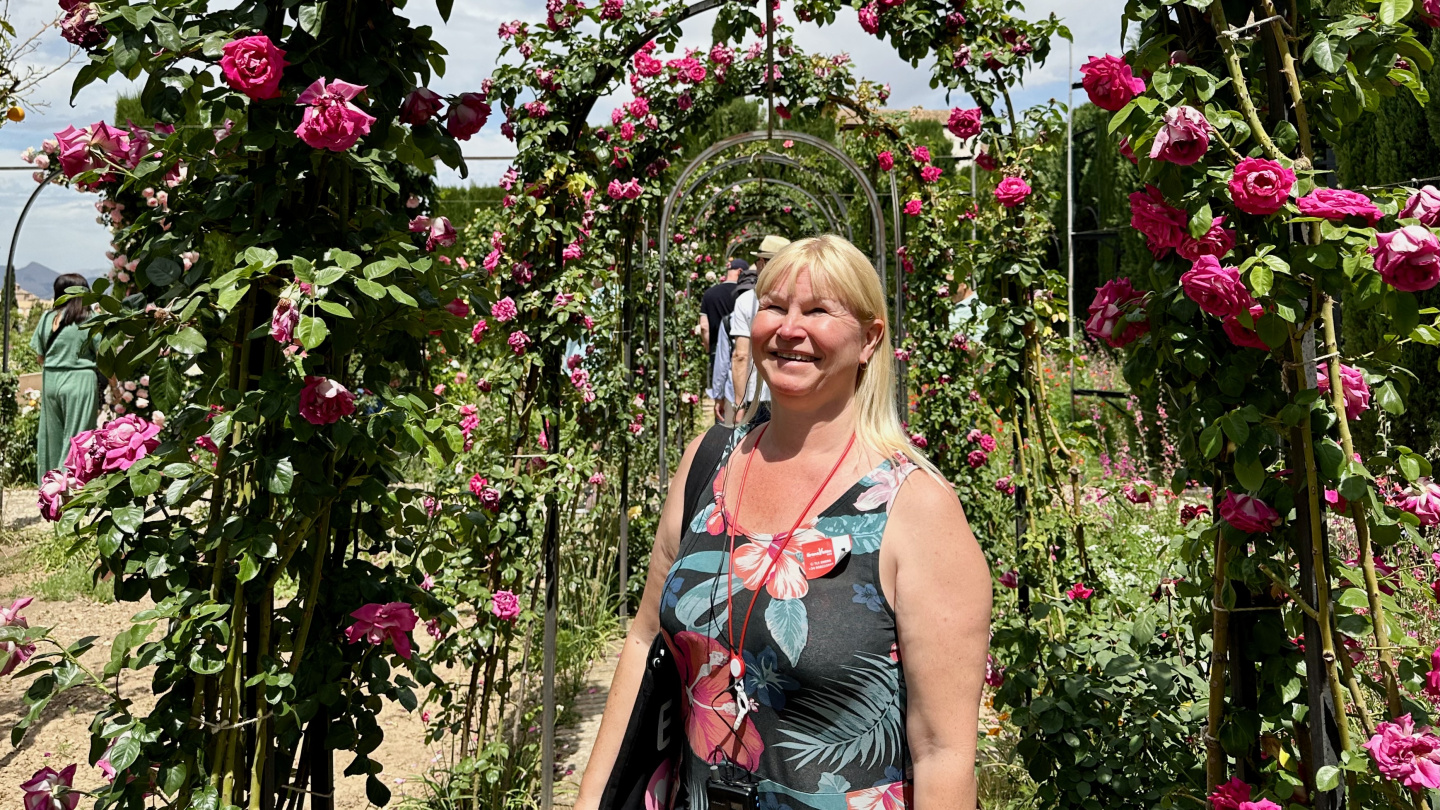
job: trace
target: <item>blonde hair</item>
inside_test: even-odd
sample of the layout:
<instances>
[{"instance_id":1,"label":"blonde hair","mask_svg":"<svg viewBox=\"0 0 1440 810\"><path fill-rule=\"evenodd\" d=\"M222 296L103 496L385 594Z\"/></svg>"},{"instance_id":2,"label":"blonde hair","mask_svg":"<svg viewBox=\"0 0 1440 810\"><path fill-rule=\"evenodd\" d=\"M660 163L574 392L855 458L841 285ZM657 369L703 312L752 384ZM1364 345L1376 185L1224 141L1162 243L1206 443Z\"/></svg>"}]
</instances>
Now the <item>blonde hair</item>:
<instances>
[{"instance_id":1,"label":"blonde hair","mask_svg":"<svg viewBox=\"0 0 1440 810\"><path fill-rule=\"evenodd\" d=\"M944 481L935 466L906 436L897 410L895 362L884 292L877 271L861 251L843 237L833 234L825 234L794 241L775 253L760 273L754 290L758 300L789 278L791 285L801 269L808 270L811 285L818 294L837 300L860 321L861 327L878 320L882 326L881 340L869 361L859 369L855 395L857 439L863 446L888 458L900 453L938 479Z\"/></svg>"}]
</instances>

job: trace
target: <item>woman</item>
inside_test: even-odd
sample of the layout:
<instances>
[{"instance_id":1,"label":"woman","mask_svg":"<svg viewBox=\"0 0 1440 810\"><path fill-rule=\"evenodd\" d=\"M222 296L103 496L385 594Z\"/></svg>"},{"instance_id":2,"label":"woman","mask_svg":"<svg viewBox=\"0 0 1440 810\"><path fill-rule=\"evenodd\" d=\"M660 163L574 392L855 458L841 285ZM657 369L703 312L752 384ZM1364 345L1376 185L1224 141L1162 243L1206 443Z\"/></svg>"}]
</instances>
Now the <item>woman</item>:
<instances>
[{"instance_id":1,"label":"woman","mask_svg":"<svg viewBox=\"0 0 1440 810\"><path fill-rule=\"evenodd\" d=\"M752 325L753 353L772 394L770 422L740 428L713 478L713 497L694 515L684 514L683 485L700 440L690 443L665 501L643 599L626 640L576 808L594 810L614 763L655 633L664 633L686 687L681 702L687 746L679 776L692 810L708 808L707 779L729 771L754 784L758 806L825 809L976 808L975 755L991 601L989 572L953 490L906 439L895 406L893 359L882 288L873 267L853 245L835 235L799 240L778 252L758 280L759 309Z\"/></svg>"},{"instance_id":2,"label":"woman","mask_svg":"<svg viewBox=\"0 0 1440 810\"><path fill-rule=\"evenodd\" d=\"M43 315L31 339L31 348L39 357L43 371L41 404L37 454L37 480L49 471L63 466L71 437L95 427L100 402L95 361L95 336L80 327L91 316L82 299L76 297ZM82 275L65 273L54 280L54 294L56 301L72 287L88 288L89 284Z\"/></svg>"}]
</instances>

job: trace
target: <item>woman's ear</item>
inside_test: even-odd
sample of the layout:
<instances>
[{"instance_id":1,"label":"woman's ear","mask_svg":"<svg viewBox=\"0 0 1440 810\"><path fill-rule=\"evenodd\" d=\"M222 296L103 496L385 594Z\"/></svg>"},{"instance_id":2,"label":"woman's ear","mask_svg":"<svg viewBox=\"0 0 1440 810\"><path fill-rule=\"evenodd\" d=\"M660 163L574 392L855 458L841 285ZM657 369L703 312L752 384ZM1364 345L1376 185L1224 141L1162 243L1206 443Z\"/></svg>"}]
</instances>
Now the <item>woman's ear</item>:
<instances>
[{"instance_id":1,"label":"woman's ear","mask_svg":"<svg viewBox=\"0 0 1440 810\"><path fill-rule=\"evenodd\" d=\"M879 346L884 334L884 322L878 318L871 321L864 331L864 345L860 353L860 361L862 365L867 364Z\"/></svg>"}]
</instances>

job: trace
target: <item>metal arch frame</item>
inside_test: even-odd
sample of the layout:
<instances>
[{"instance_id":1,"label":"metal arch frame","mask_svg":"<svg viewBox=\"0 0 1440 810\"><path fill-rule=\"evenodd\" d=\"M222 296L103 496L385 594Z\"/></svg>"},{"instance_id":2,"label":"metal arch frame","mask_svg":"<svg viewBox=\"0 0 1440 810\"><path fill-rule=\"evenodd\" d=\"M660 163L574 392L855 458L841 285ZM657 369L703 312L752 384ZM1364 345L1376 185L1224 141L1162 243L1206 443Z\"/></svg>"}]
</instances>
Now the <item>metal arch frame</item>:
<instances>
[{"instance_id":1,"label":"metal arch frame","mask_svg":"<svg viewBox=\"0 0 1440 810\"><path fill-rule=\"evenodd\" d=\"M4 278L3 303L3 318L0 318L0 328L3 328L3 349L0 349L0 372L9 373L12 311L14 307L15 257L19 236L29 212L38 196L60 172L58 165L48 173L29 196L20 214L12 235Z\"/></svg>"},{"instance_id":2,"label":"metal arch frame","mask_svg":"<svg viewBox=\"0 0 1440 810\"><path fill-rule=\"evenodd\" d=\"M691 192L699 181L687 182L709 160L726 151L740 145L759 141L790 140L808 144L820 150L840 163L858 182L870 206L877 273L880 277L882 289L886 286L888 252L883 218L878 195L868 177L852 159L834 144L810 134L784 130L770 130L736 134L710 145L684 168L663 205L659 227L658 260L659 339L657 400L658 408L657 430L659 434L659 480L664 481L668 478L665 396L665 353L664 349L666 298L665 274L670 240L671 220L677 201ZM894 172L890 174L892 219L898 242L900 237L899 202ZM899 316L903 313L902 274L896 274L896 330L900 329ZM902 366L897 389L898 402L905 402L904 370Z\"/></svg>"},{"instance_id":3,"label":"metal arch frame","mask_svg":"<svg viewBox=\"0 0 1440 810\"><path fill-rule=\"evenodd\" d=\"M681 196L687 198L693 189L701 185L721 171L739 165L758 162L773 163L813 173L813 169L791 158L771 153L757 153L757 154L728 159L714 167L695 180ZM849 210L843 199L832 189L824 189L825 194L834 202L841 217L848 220Z\"/></svg>"},{"instance_id":4,"label":"metal arch frame","mask_svg":"<svg viewBox=\"0 0 1440 810\"><path fill-rule=\"evenodd\" d=\"M798 193L818 208L833 232L839 232L839 226L833 212L816 197L797 185L777 178L753 177L737 182L718 191L695 211L695 217L699 220L708 220L712 208L722 195L729 193L734 185L776 185ZM847 221L844 225L847 238L851 238L851 231Z\"/></svg>"}]
</instances>

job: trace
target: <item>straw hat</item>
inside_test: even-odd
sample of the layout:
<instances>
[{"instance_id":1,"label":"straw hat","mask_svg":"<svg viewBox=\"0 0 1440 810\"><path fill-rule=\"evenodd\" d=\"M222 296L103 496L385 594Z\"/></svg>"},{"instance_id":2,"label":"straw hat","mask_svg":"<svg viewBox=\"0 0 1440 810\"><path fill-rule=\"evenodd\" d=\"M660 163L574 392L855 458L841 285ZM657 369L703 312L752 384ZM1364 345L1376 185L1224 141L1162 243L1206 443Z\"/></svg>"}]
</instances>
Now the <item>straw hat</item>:
<instances>
[{"instance_id":1,"label":"straw hat","mask_svg":"<svg viewBox=\"0 0 1440 810\"><path fill-rule=\"evenodd\" d=\"M778 250L790 244L790 240L778 235L766 235L754 255L760 258L768 259L773 257Z\"/></svg>"}]
</instances>

